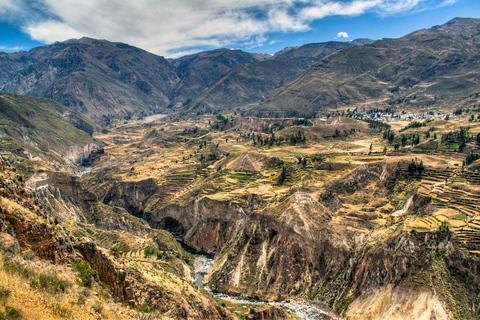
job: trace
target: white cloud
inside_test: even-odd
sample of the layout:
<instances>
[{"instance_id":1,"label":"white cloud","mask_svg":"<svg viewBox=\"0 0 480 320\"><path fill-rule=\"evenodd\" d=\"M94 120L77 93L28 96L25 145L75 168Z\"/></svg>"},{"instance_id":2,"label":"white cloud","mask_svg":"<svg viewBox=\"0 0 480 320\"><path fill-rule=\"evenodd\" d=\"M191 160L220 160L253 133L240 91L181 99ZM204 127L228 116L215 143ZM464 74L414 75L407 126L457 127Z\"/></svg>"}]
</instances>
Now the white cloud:
<instances>
[{"instance_id":1,"label":"white cloud","mask_svg":"<svg viewBox=\"0 0 480 320\"><path fill-rule=\"evenodd\" d=\"M72 28L68 25L62 22L53 20L49 20L47 21L38 23L38 24L26 26L22 28L24 32L30 35L33 39L47 43L51 43L57 41L62 41L74 38L78 38L83 36L82 33Z\"/></svg>"},{"instance_id":2,"label":"white cloud","mask_svg":"<svg viewBox=\"0 0 480 320\"><path fill-rule=\"evenodd\" d=\"M349 36L347 32L338 32L336 38L340 38L344 37L345 38L349 38Z\"/></svg>"},{"instance_id":3,"label":"white cloud","mask_svg":"<svg viewBox=\"0 0 480 320\"><path fill-rule=\"evenodd\" d=\"M18 46L12 46L14 47L8 46L0 45L0 51L14 52L22 50L22 48Z\"/></svg>"},{"instance_id":4,"label":"white cloud","mask_svg":"<svg viewBox=\"0 0 480 320\"><path fill-rule=\"evenodd\" d=\"M357 16L371 11L381 15L387 15L418 10L434 3L439 4L434 0L241 0L60 0L0 0L0 20L17 20L23 30L34 39L46 43L84 36L128 43L168 57L175 57L187 52L194 52L200 48L212 47L235 46L247 43L251 46L260 46L268 41L265 35L271 32L297 32L309 30L312 21L329 16ZM443 0L442 5L452 3L457 0Z\"/></svg>"}]
</instances>

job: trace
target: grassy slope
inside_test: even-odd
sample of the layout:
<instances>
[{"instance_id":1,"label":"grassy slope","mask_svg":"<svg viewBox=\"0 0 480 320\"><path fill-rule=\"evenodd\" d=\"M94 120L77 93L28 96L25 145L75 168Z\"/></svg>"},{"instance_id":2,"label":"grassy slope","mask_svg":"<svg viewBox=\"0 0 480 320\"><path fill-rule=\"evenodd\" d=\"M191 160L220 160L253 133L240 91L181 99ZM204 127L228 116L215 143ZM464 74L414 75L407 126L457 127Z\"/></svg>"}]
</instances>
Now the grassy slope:
<instances>
[{"instance_id":1,"label":"grassy slope","mask_svg":"<svg viewBox=\"0 0 480 320\"><path fill-rule=\"evenodd\" d=\"M41 99L1 93L0 96L0 129L4 134L1 147L3 149L10 150L18 148L23 148L45 152L50 151L61 152L73 145L78 145L82 146L94 141L92 137L86 132L77 128L65 120L62 115L69 112L73 117L80 119L89 125L89 122L83 119L72 110L60 104L48 99Z\"/></svg>"}]
</instances>

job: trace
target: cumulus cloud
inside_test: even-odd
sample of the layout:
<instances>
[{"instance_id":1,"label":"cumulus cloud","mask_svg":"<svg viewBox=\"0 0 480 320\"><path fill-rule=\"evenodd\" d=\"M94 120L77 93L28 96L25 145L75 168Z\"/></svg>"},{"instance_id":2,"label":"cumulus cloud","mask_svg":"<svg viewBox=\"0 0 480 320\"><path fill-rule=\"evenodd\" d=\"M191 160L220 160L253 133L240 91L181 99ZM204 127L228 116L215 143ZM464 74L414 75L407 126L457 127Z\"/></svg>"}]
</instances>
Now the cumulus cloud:
<instances>
[{"instance_id":1,"label":"cumulus cloud","mask_svg":"<svg viewBox=\"0 0 480 320\"><path fill-rule=\"evenodd\" d=\"M344 37L345 38L349 38L349 36L347 32L338 32L336 38L340 38Z\"/></svg>"},{"instance_id":2,"label":"cumulus cloud","mask_svg":"<svg viewBox=\"0 0 480 320\"><path fill-rule=\"evenodd\" d=\"M259 46L268 43L267 34L273 32L299 32L308 30L313 21L329 16L357 16L371 11L382 15L396 14L422 8L434 3L438 4L437 0L241 0L117 0L0 0L0 20L16 20L23 30L36 40L46 43L84 36L128 43L168 57L173 57L207 48L242 45ZM447 4L457 0L445 0L441 2Z\"/></svg>"}]
</instances>

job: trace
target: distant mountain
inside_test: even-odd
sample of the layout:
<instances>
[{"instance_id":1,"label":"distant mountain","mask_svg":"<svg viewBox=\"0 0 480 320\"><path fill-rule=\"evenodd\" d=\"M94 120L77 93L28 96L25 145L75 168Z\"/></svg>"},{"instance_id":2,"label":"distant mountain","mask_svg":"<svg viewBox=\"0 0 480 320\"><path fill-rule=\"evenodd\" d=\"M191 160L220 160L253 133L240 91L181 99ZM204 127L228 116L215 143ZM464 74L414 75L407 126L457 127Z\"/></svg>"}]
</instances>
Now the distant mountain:
<instances>
[{"instance_id":1,"label":"distant mountain","mask_svg":"<svg viewBox=\"0 0 480 320\"><path fill-rule=\"evenodd\" d=\"M271 91L260 105L252 107L251 113L260 115L293 114L313 114L323 110L347 106L358 106L368 102L378 107L401 106L405 104L422 107L433 106L452 106L477 104L480 91L479 43L480 37L480 20L456 18L444 25L417 31L398 39L386 39L362 46L357 46L336 52L322 59L311 67L289 81L281 87Z\"/></svg>"},{"instance_id":2,"label":"distant mountain","mask_svg":"<svg viewBox=\"0 0 480 320\"><path fill-rule=\"evenodd\" d=\"M139 114L147 114L155 112L165 112L172 104L189 102L208 87L237 65L252 63L269 59L271 55L245 53L239 50L222 49L204 52L168 61L164 58L125 44L87 38L81 38L36 48L28 52L10 53L0 53L0 91L36 97L50 98L75 109L99 123L106 124L111 117L124 117L132 113Z\"/></svg>"},{"instance_id":3,"label":"distant mountain","mask_svg":"<svg viewBox=\"0 0 480 320\"><path fill-rule=\"evenodd\" d=\"M180 80L174 69L166 59L125 44L85 38L77 40L71 40L33 49L31 51L8 54L3 53L0 57L0 90L5 92L52 99L73 108L95 120L100 122L103 115L112 116L121 116L131 112L163 110L170 102L169 97L170 93Z\"/></svg>"},{"instance_id":4,"label":"distant mountain","mask_svg":"<svg viewBox=\"0 0 480 320\"><path fill-rule=\"evenodd\" d=\"M189 102L195 98L210 86L235 67L239 65L252 63L266 60L272 57L269 55L255 54L247 53L239 50L219 49L217 50L207 51L192 55L187 56L171 61L176 71L178 76L181 80L172 92L172 102Z\"/></svg>"},{"instance_id":5,"label":"distant mountain","mask_svg":"<svg viewBox=\"0 0 480 320\"><path fill-rule=\"evenodd\" d=\"M294 76L320 59L331 54L336 51L348 48L358 44L352 41L350 42L336 42L316 43L304 45L300 47L289 47L275 54L272 59L248 64L242 64L234 68L219 80L213 84L190 104L190 108L195 111L206 111L223 110L242 107L260 101L264 98L268 91L278 86L285 80Z\"/></svg>"}]
</instances>

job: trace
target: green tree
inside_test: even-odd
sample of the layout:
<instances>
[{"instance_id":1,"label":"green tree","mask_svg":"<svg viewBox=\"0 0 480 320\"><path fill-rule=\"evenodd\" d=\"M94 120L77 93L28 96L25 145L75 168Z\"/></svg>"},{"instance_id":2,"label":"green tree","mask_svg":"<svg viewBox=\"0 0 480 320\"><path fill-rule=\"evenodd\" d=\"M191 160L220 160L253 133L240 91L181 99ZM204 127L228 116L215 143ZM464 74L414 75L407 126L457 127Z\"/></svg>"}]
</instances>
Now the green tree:
<instances>
[{"instance_id":1,"label":"green tree","mask_svg":"<svg viewBox=\"0 0 480 320\"><path fill-rule=\"evenodd\" d=\"M79 273L79 281L82 286L89 288L92 286L93 281L93 277L96 273L91 268L89 262L85 261L81 261L83 262L73 263L72 265Z\"/></svg>"},{"instance_id":2,"label":"green tree","mask_svg":"<svg viewBox=\"0 0 480 320\"><path fill-rule=\"evenodd\" d=\"M285 165L284 167L283 165L282 170L278 179L278 185L283 185L283 184L285 181L287 175L287 171Z\"/></svg>"}]
</instances>

